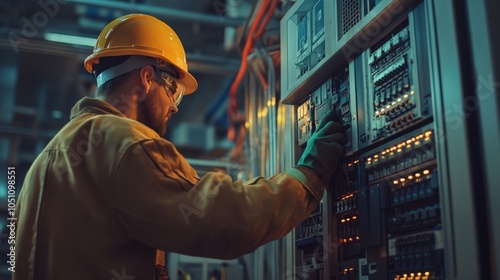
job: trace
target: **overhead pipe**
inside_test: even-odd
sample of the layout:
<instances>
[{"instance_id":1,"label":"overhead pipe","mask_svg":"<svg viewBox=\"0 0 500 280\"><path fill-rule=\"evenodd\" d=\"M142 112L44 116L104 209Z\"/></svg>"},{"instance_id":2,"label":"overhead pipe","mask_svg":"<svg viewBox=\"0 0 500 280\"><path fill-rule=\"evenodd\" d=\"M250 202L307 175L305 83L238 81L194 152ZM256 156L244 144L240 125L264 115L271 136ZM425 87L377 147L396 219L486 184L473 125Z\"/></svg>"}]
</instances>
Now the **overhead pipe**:
<instances>
[{"instance_id":1,"label":"overhead pipe","mask_svg":"<svg viewBox=\"0 0 500 280\"><path fill-rule=\"evenodd\" d=\"M211 15L186 11L164 7L155 6L151 6L144 4L140 4L121 2L93 0L67 0L70 2L84 5L100 7L134 12L147 14L163 18L167 18L171 20L178 20L203 23L220 26L239 26L244 24L244 20L240 19L228 18L221 15Z\"/></svg>"}]
</instances>

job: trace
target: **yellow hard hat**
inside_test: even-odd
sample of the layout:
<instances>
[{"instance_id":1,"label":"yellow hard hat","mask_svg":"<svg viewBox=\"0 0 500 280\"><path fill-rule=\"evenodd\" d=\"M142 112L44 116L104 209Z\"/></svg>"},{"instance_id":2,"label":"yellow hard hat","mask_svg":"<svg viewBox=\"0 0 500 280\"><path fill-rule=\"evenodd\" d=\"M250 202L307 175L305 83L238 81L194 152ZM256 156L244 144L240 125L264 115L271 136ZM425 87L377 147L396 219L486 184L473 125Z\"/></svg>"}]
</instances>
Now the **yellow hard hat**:
<instances>
[{"instance_id":1,"label":"yellow hard hat","mask_svg":"<svg viewBox=\"0 0 500 280\"><path fill-rule=\"evenodd\" d=\"M189 94L193 92L197 89L198 84L196 80L188 71L185 52L182 44L179 38L172 28L163 22L156 18L148 15L140 14L130 14L119 17L108 24L101 32L97 40L93 53L86 58L84 64L87 71L92 73L94 65L99 63L99 58L104 57L133 55L150 57L158 59L161 64L169 63L177 69L179 73L179 80L185 84L185 94Z\"/></svg>"}]
</instances>

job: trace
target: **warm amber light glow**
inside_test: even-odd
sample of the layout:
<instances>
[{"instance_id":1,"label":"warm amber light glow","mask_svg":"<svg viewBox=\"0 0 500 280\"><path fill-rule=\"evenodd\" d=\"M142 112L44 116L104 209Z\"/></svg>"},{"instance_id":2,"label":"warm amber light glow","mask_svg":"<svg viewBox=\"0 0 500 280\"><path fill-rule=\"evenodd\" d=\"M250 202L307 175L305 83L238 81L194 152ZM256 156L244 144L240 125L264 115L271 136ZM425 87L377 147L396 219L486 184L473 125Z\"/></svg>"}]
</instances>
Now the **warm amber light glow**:
<instances>
[{"instance_id":1,"label":"warm amber light glow","mask_svg":"<svg viewBox=\"0 0 500 280\"><path fill-rule=\"evenodd\" d=\"M409 180L412 180L413 178L412 174L411 176L410 174L408 177Z\"/></svg>"},{"instance_id":2,"label":"warm amber light glow","mask_svg":"<svg viewBox=\"0 0 500 280\"><path fill-rule=\"evenodd\" d=\"M427 175L431 172L428 170L424 170L423 173L425 175Z\"/></svg>"},{"instance_id":3,"label":"warm amber light glow","mask_svg":"<svg viewBox=\"0 0 500 280\"><path fill-rule=\"evenodd\" d=\"M398 180L394 180L393 183L394 185L395 183L395 185L399 183L399 181Z\"/></svg>"},{"instance_id":4,"label":"warm amber light glow","mask_svg":"<svg viewBox=\"0 0 500 280\"><path fill-rule=\"evenodd\" d=\"M420 173L416 173L415 176L417 178L418 178L422 175Z\"/></svg>"},{"instance_id":5,"label":"warm amber light glow","mask_svg":"<svg viewBox=\"0 0 500 280\"><path fill-rule=\"evenodd\" d=\"M402 182L405 182L407 180L404 178L400 178L401 183Z\"/></svg>"}]
</instances>

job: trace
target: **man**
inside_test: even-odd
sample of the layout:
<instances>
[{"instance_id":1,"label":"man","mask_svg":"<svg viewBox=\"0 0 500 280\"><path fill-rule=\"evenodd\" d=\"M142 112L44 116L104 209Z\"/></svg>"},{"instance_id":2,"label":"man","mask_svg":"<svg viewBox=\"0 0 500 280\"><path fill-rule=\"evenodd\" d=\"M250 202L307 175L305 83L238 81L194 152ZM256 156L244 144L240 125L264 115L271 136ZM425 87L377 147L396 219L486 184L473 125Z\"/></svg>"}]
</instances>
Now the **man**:
<instances>
[{"instance_id":1,"label":"man","mask_svg":"<svg viewBox=\"0 0 500 280\"><path fill-rule=\"evenodd\" d=\"M235 258L249 252L268 242L283 237L316 209L326 183L333 172L342 153L340 125L330 120L331 115L320 122L296 168L270 178L255 178L246 182L234 181L228 176L218 173L209 173L200 179L172 144L161 137L165 132L168 119L177 112L182 96L196 91L197 82L188 71L183 47L175 32L164 23L151 16L134 14L118 18L105 27L98 39L93 53L85 61L85 68L97 77L97 98L83 98L72 108L71 119L52 140L34 162L27 175L16 206L18 225L16 240L16 265L13 279L122 279L128 277L138 279L154 279L161 276L156 268L164 266L164 251L215 258Z\"/></svg>"}]
</instances>

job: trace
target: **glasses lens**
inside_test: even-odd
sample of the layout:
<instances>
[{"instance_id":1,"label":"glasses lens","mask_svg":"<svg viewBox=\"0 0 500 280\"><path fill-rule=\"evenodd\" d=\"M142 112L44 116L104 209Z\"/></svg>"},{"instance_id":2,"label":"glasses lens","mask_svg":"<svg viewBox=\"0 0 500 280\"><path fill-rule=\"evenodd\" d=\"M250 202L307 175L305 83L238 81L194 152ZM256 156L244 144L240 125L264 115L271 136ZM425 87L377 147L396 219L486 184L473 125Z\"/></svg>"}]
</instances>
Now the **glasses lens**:
<instances>
[{"instance_id":1,"label":"glasses lens","mask_svg":"<svg viewBox=\"0 0 500 280\"><path fill-rule=\"evenodd\" d=\"M185 91L185 85L179 80L164 72L161 73L161 78L164 80L166 89L168 94L170 94L173 100L174 104L178 107L181 101Z\"/></svg>"}]
</instances>

